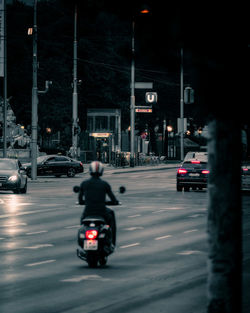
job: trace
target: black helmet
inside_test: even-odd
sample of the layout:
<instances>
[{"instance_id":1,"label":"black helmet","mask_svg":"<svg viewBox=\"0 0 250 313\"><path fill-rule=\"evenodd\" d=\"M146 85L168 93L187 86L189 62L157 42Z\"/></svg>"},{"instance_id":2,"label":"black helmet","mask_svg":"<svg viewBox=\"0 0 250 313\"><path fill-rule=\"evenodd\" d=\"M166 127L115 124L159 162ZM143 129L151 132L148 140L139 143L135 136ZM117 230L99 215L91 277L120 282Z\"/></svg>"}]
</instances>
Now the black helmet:
<instances>
[{"instance_id":1,"label":"black helmet","mask_svg":"<svg viewBox=\"0 0 250 313\"><path fill-rule=\"evenodd\" d=\"M90 174L93 176L95 175L96 176L102 176L104 169L103 164L101 162L97 161L92 161L94 162L91 162L89 169Z\"/></svg>"}]
</instances>

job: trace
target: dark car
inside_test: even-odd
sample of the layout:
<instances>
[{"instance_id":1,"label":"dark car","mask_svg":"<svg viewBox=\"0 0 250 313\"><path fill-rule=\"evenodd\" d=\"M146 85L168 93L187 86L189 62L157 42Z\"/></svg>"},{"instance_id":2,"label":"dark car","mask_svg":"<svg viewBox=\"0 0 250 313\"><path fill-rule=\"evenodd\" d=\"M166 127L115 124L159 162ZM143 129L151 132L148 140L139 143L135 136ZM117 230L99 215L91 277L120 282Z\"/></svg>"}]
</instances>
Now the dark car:
<instances>
[{"instance_id":1,"label":"dark car","mask_svg":"<svg viewBox=\"0 0 250 313\"><path fill-rule=\"evenodd\" d=\"M194 159L192 160L193 159L186 161L183 162L181 167L177 169L177 191L182 191L183 187L185 191L189 191L190 187L194 190L198 188L200 190L201 190L206 187L207 187L207 183L209 172L207 168L207 162Z\"/></svg>"},{"instance_id":2,"label":"dark car","mask_svg":"<svg viewBox=\"0 0 250 313\"><path fill-rule=\"evenodd\" d=\"M241 168L241 189L244 190L248 190L249 192L250 188L250 163L245 163L247 164L243 164Z\"/></svg>"},{"instance_id":3,"label":"dark car","mask_svg":"<svg viewBox=\"0 0 250 313\"><path fill-rule=\"evenodd\" d=\"M63 175L67 175L69 177L73 177L78 173L82 173L84 172L84 168L82 162L78 161L66 156L58 155L44 155L46 156L41 156L37 158L37 176L54 176L59 177ZM28 164L24 164L28 177L31 177L31 163L26 163Z\"/></svg>"},{"instance_id":4,"label":"dark car","mask_svg":"<svg viewBox=\"0 0 250 313\"><path fill-rule=\"evenodd\" d=\"M15 193L23 193L23 194L27 192L27 177L25 169L22 165L20 161L18 159L0 158L0 190L11 190Z\"/></svg>"}]
</instances>

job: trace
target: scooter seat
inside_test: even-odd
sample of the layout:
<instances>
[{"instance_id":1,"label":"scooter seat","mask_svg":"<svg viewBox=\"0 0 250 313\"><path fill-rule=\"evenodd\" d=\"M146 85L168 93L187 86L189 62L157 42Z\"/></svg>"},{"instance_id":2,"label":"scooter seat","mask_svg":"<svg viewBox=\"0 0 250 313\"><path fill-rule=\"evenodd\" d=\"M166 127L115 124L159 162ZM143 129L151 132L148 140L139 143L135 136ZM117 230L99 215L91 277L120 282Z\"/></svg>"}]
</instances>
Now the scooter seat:
<instances>
[{"instance_id":1,"label":"scooter seat","mask_svg":"<svg viewBox=\"0 0 250 313\"><path fill-rule=\"evenodd\" d=\"M92 222L97 223L95 222L106 224L106 222L104 218L100 216L95 216L91 217L93 216L89 216L85 218L82 220L82 223L87 223Z\"/></svg>"}]
</instances>

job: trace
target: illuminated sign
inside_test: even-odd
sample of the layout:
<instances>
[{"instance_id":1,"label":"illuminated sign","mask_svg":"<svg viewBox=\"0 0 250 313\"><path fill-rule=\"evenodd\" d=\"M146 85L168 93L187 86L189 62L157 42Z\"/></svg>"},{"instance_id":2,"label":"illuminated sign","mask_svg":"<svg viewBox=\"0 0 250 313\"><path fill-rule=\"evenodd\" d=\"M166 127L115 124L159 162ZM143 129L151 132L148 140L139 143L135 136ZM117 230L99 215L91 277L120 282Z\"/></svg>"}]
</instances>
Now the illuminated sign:
<instances>
[{"instance_id":1,"label":"illuminated sign","mask_svg":"<svg viewBox=\"0 0 250 313\"><path fill-rule=\"evenodd\" d=\"M147 109L143 108L137 108L136 107L135 112L140 113L152 113L152 108Z\"/></svg>"},{"instance_id":2,"label":"illuminated sign","mask_svg":"<svg viewBox=\"0 0 250 313\"><path fill-rule=\"evenodd\" d=\"M113 134L111 133L90 133L89 136L96 137L103 137L101 138L105 137L109 137L109 136Z\"/></svg>"}]
</instances>

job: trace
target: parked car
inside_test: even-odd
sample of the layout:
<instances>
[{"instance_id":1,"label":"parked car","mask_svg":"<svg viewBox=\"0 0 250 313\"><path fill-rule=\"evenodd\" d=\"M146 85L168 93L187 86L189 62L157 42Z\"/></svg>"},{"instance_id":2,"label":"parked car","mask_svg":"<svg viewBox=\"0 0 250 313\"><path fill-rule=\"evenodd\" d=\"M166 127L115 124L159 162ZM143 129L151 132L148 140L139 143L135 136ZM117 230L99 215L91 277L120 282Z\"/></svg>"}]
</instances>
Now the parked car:
<instances>
[{"instance_id":1,"label":"parked car","mask_svg":"<svg viewBox=\"0 0 250 313\"><path fill-rule=\"evenodd\" d=\"M242 165L241 170L241 189L244 190L250 190L250 163L246 163Z\"/></svg>"},{"instance_id":2,"label":"parked car","mask_svg":"<svg viewBox=\"0 0 250 313\"><path fill-rule=\"evenodd\" d=\"M69 177L73 177L78 173L82 173L84 172L84 168L82 162L78 161L66 156L58 155L44 155L46 156L41 156L37 158L37 176L54 176L59 177L63 175L67 175ZM24 164L28 177L31 177L31 163L26 163L28 164Z\"/></svg>"},{"instance_id":3,"label":"parked car","mask_svg":"<svg viewBox=\"0 0 250 313\"><path fill-rule=\"evenodd\" d=\"M0 190L11 190L15 193L23 193L23 194L27 192L27 177L25 169L22 165L20 161L18 159L0 158Z\"/></svg>"},{"instance_id":4,"label":"parked car","mask_svg":"<svg viewBox=\"0 0 250 313\"><path fill-rule=\"evenodd\" d=\"M195 159L191 159L183 162L180 168L178 168L177 173L177 191L182 191L183 187L185 191L189 191L190 187L194 190L198 188L200 190L201 190L206 187L207 187L207 183L209 172L207 168L207 163L208 162Z\"/></svg>"}]
</instances>

